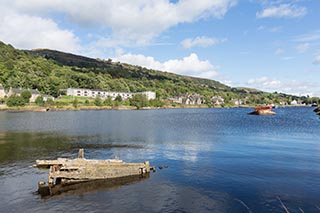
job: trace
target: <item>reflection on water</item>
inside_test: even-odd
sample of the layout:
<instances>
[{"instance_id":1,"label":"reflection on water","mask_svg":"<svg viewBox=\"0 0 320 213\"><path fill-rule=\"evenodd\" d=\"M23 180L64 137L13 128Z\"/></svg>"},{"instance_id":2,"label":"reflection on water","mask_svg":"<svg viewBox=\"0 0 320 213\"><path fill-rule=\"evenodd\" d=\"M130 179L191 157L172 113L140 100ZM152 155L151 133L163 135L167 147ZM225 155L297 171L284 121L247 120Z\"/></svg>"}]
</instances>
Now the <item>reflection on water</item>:
<instances>
[{"instance_id":1,"label":"reflection on water","mask_svg":"<svg viewBox=\"0 0 320 213\"><path fill-rule=\"evenodd\" d=\"M83 195L87 193L90 193L100 191L114 190L119 188L125 185L133 184L144 180L148 178L150 174L146 173L148 174L131 176L117 178L104 180L100 180L90 181L65 185L54 185L53 187L45 186L38 189L38 194L40 194L42 199L43 198L47 199L52 196L71 195Z\"/></svg>"},{"instance_id":2,"label":"reflection on water","mask_svg":"<svg viewBox=\"0 0 320 213\"><path fill-rule=\"evenodd\" d=\"M284 212L278 196L290 212L300 212L299 208L306 212L316 212L320 206L320 143L320 125L318 117L313 113L311 108L278 108L274 117L247 116L248 109L193 109L171 110L129 111L80 111L76 112L18 113L0 112L0 212L47 212L60 211L74 212L79 211L94 212L248 212L247 206L252 212ZM152 165L169 165L168 169L158 170L148 178L114 188L96 182L70 191L48 199L42 199L37 195L32 194L37 188L38 181L46 180L48 172L29 167L38 159L55 159L59 157L75 157L79 148L85 148L87 159L102 159L118 157L127 162L137 162L150 161Z\"/></svg>"},{"instance_id":3,"label":"reflection on water","mask_svg":"<svg viewBox=\"0 0 320 213\"><path fill-rule=\"evenodd\" d=\"M145 148L141 145L133 144L118 143L115 141L102 141L100 136L76 136L60 135L56 133L43 133L13 132L0 132L0 163L4 163L10 161L21 161L23 160L28 161L38 159L45 157L48 158L48 157L53 158L57 156L62 157L68 156L72 153L76 153L76 151L80 148L90 149L94 150L113 149L140 149Z\"/></svg>"}]
</instances>

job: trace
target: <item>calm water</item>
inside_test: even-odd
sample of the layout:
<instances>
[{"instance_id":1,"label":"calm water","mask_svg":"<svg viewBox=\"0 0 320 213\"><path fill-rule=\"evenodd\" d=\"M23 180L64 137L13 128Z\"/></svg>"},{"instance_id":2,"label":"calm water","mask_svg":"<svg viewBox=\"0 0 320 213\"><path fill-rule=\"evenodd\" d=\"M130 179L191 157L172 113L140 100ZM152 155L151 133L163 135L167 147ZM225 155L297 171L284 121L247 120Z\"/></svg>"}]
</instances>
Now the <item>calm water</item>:
<instances>
[{"instance_id":1,"label":"calm water","mask_svg":"<svg viewBox=\"0 0 320 213\"><path fill-rule=\"evenodd\" d=\"M245 114L251 109L184 109L137 111L94 111L29 113L16 113L0 112L0 212L52 212L56 211L75 212L83 211L88 212L248 212L248 208L253 212L284 212L280 199L290 212L300 212L299 207L306 212L320 212L320 120L310 108L278 108L276 116L254 116ZM98 184L44 199L33 193L37 188L37 181L47 180L47 172L29 167L38 159L52 159L63 156L75 158L78 148L85 148L86 157L99 159L119 157L128 162L150 161L153 166L169 165L169 169L163 169L151 174L149 178L111 187L107 185Z\"/></svg>"}]
</instances>

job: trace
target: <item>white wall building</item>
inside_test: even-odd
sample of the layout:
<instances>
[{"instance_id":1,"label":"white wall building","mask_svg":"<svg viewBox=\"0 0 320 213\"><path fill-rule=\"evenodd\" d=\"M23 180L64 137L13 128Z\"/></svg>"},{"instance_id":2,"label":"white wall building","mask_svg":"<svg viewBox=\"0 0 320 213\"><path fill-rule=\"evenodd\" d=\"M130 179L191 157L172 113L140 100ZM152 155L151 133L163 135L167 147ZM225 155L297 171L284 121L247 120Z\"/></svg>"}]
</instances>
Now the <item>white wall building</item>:
<instances>
[{"instance_id":1,"label":"white wall building","mask_svg":"<svg viewBox=\"0 0 320 213\"><path fill-rule=\"evenodd\" d=\"M292 105L298 105L298 102L295 100L294 100L289 103Z\"/></svg>"},{"instance_id":2,"label":"white wall building","mask_svg":"<svg viewBox=\"0 0 320 213\"><path fill-rule=\"evenodd\" d=\"M0 85L0 98L4 98L6 96L6 92L3 86L2 85L1 83Z\"/></svg>"},{"instance_id":3,"label":"white wall building","mask_svg":"<svg viewBox=\"0 0 320 213\"><path fill-rule=\"evenodd\" d=\"M76 96L85 97L96 98L94 97L99 96L103 99L110 97L111 97L113 101L117 96L119 96L124 100L131 98L136 94L145 94L148 100L155 99L156 97L156 93L154 92L148 91L135 93L115 92L106 91L98 90L85 89L75 88L68 88L66 94L70 96Z\"/></svg>"},{"instance_id":4,"label":"white wall building","mask_svg":"<svg viewBox=\"0 0 320 213\"><path fill-rule=\"evenodd\" d=\"M144 91L146 92L142 92L134 93L135 94L141 94L146 95L147 99L149 100L156 99L156 93L151 91Z\"/></svg>"}]
</instances>

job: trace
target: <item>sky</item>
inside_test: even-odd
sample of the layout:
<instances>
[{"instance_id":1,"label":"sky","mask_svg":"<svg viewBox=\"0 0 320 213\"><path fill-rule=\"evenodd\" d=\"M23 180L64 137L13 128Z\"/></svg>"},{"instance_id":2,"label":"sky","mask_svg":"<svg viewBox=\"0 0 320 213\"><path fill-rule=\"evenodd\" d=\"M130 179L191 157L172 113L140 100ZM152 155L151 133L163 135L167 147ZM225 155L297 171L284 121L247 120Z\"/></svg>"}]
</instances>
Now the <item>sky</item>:
<instances>
[{"instance_id":1,"label":"sky","mask_svg":"<svg viewBox=\"0 0 320 213\"><path fill-rule=\"evenodd\" d=\"M297 95L320 96L320 0L314 0L133 0L0 0L0 40L19 49L27 49L48 48L83 55L94 58L108 59L173 73L217 80L232 87L248 87L270 92L281 92Z\"/></svg>"}]
</instances>

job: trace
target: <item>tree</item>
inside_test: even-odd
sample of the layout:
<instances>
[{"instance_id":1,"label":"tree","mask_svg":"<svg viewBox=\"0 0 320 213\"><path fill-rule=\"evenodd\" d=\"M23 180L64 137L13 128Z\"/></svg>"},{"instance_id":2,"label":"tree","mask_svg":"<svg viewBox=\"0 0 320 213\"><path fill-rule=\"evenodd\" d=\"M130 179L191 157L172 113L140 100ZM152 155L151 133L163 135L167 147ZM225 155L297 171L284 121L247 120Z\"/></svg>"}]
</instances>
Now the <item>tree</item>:
<instances>
[{"instance_id":1,"label":"tree","mask_svg":"<svg viewBox=\"0 0 320 213\"><path fill-rule=\"evenodd\" d=\"M111 106L112 104L112 99L109 95L104 101L103 104L107 106Z\"/></svg>"},{"instance_id":2,"label":"tree","mask_svg":"<svg viewBox=\"0 0 320 213\"><path fill-rule=\"evenodd\" d=\"M141 109L140 108L148 106L148 100L146 96L147 95L141 94L137 94L133 96L130 101L130 105L133 106L137 107L137 109Z\"/></svg>"},{"instance_id":3,"label":"tree","mask_svg":"<svg viewBox=\"0 0 320 213\"><path fill-rule=\"evenodd\" d=\"M72 103L73 107L77 108L79 103L78 99L76 98L75 98Z\"/></svg>"},{"instance_id":4,"label":"tree","mask_svg":"<svg viewBox=\"0 0 320 213\"><path fill-rule=\"evenodd\" d=\"M102 106L103 104L101 97L98 95L97 95L94 101L94 104L97 106Z\"/></svg>"},{"instance_id":5,"label":"tree","mask_svg":"<svg viewBox=\"0 0 320 213\"><path fill-rule=\"evenodd\" d=\"M25 105L25 101L22 96L19 96L14 94L14 95L9 96L8 100L7 98L7 103L6 101L7 106L11 107L18 106L23 106Z\"/></svg>"},{"instance_id":6,"label":"tree","mask_svg":"<svg viewBox=\"0 0 320 213\"><path fill-rule=\"evenodd\" d=\"M153 107L160 107L164 106L165 103L161 100L158 98L156 99L154 99L149 101L149 105Z\"/></svg>"},{"instance_id":7,"label":"tree","mask_svg":"<svg viewBox=\"0 0 320 213\"><path fill-rule=\"evenodd\" d=\"M122 101L122 98L119 94L115 99L115 101L120 102Z\"/></svg>"},{"instance_id":8,"label":"tree","mask_svg":"<svg viewBox=\"0 0 320 213\"><path fill-rule=\"evenodd\" d=\"M32 95L32 93L28 90L23 90L20 95L21 95L21 96L25 102L25 103L29 103L30 99Z\"/></svg>"},{"instance_id":9,"label":"tree","mask_svg":"<svg viewBox=\"0 0 320 213\"><path fill-rule=\"evenodd\" d=\"M42 96L38 96L35 101L35 103L39 106L43 106L44 104L44 100Z\"/></svg>"}]
</instances>

